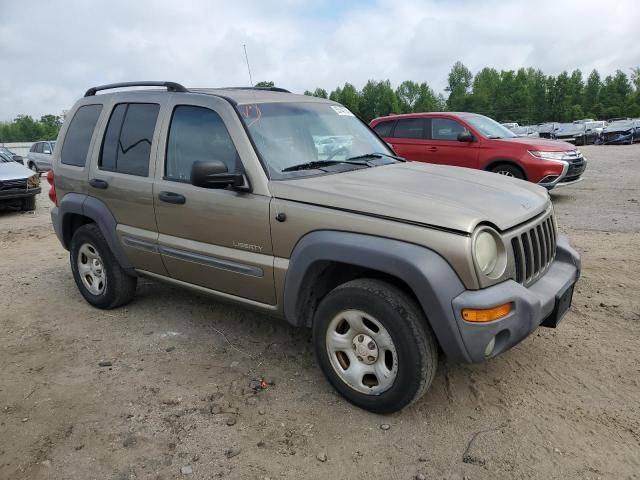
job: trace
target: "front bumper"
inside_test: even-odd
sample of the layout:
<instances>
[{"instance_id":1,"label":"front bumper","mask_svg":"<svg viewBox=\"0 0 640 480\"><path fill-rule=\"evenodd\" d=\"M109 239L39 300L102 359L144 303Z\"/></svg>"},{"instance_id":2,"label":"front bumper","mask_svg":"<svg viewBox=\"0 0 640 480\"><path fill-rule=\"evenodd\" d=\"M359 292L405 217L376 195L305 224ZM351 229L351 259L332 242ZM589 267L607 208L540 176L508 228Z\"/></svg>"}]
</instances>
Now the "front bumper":
<instances>
[{"instance_id":1,"label":"front bumper","mask_svg":"<svg viewBox=\"0 0 640 480\"><path fill-rule=\"evenodd\" d=\"M0 201L27 198L41 193L41 186L36 188L24 189L16 189L0 190Z\"/></svg>"},{"instance_id":2,"label":"front bumper","mask_svg":"<svg viewBox=\"0 0 640 480\"><path fill-rule=\"evenodd\" d=\"M538 184L550 190L556 187L560 187L574 184L583 180L582 176L587 167L587 159L582 156L579 163L572 163L563 161L563 167L560 175L547 176L541 180Z\"/></svg>"},{"instance_id":3,"label":"front bumper","mask_svg":"<svg viewBox=\"0 0 640 480\"><path fill-rule=\"evenodd\" d=\"M525 287L512 279L482 290L465 291L452 300L452 305L460 336L470 362L478 362L497 355L509 349L520 342L542 324L556 324L561 318L552 318L556 314L555 310L559 295L572 289L580 275L580 257L563 236L558 238L556 257L547 272L533 285ZM507 316L495 321L486 323L471 323L463 320L461 311L465 308L486 309L512 302L514 307ZM485 356L485 350L492 339L495 339L495 345L490 355Z\"/></svg>"}]
</instances>

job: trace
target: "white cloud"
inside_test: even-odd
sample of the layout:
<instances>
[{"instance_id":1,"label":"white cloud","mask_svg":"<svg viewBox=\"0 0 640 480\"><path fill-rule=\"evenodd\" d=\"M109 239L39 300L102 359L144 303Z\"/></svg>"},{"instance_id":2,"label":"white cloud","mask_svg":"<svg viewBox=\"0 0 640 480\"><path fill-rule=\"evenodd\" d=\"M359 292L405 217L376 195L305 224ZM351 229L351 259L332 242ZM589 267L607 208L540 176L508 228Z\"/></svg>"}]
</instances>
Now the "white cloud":
<instances>
[{"instance_id":1,"label":"white cloud","mask_svg":"<svg viewBox=\"0 0 640 480\"><path fill-rule=\"evenodd\" d=\"M405 79L427 82L439 92L445 87L447 74L454 61L461 60L474 72L485 66L509 69L532 66L551 74L580 67L586 75L593 67L606 74L640 65L640 13L635 0L620 0L614 3L586 0L560 2L556 1L386 0L378 2L346 2L306 3L300 0L268 1L134 1L121 0L84 2L80 1L15 0L1 3L0 16L0 120L10 119L23 112L34 116L66 110L89 86L117 81L144 79L174 80L192 86L247 85L248 79L241 44L247 45L254 81L271 80L296 92L319 87L330 90L347 81L361 88L367 79L390 79L394 85Z\"/></svg>"}]
</instances>

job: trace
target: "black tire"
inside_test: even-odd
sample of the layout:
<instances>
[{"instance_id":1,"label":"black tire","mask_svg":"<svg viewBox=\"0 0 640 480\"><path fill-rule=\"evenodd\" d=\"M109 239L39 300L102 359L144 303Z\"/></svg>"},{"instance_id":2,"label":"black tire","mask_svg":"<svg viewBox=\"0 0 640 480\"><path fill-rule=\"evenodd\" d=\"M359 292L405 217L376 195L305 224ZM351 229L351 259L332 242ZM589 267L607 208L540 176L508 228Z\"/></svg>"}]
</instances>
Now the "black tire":
<instances>
[{"instance_id":1,"label":"black tire","mask_svg":"<svg viewBox=\"0 0 640 480\"><path fill-rule=\"evenodd\" d=\"M28 168L32 170L33 172L38 173L39 173L39 169L37 167L35 163L31 162L28 164Z\"/></svg>"},{"instance_id":2,"label":"black tire","mask_svg":"<svg viewBox=\"0 0 640 480\"><path fill-rule=\"evenodd\" d=\"M91 223L80 227L76 230L71 240L70 257L71 268L76 285L87 302L98 308L105 309L111 309L129 303L135 295L137 283L137 278L126 273L121 267L111 251L102 233L96 224ZM78 261L80 248L87 243L96 250L102 260L102 266L106 279L103 291L98 294L92 293L85 285L78 270Z\"/></svg>"},{"instance_id":3,"label":"black tire","mask_svg":"<svg viewBox=\"0 0 640 480\"><path fill-rule=\"evenodd\" d=\"M421 397L431 385L437 369L438 357L438 349L434 335L421 309L411 297L398 288L386 282L372 279L357 279L344 284L331 291L321 302L314 317L313 330L313 343L321 369L333 387L349 401L359 407L377 413L389 413L397 411L411 404ZM333 320L343 312L356 309L370 315L374 318L386 329L394 344L397 356L397 372L392 384L388 389L376 395L361 393L348 384L339 376L330 359L326 341L327 332Z\"/></svg>"},{"instance_id":4,"label":"black tire","mask_svg":"<svg viewBox=\"0 0 640 480\"><path fill-rule=\"evenodd\" d=\"M500 174L506 176L521 179L525 179L524 173L518 166L511 164L504 163L493 166L490 171L494 173Z\"/></svg>"},{"instance_id":5,"label":"black tire","mask_svg":"<svg viewBox=\"0 0 640 480\"><path fill-rule=\"evenodd\" d=\"M36 208L36 197L37 196L33 195L31 196L23 199L22 204L22 210L25 211L34 211Z\"/></svg>"}]
</instances>

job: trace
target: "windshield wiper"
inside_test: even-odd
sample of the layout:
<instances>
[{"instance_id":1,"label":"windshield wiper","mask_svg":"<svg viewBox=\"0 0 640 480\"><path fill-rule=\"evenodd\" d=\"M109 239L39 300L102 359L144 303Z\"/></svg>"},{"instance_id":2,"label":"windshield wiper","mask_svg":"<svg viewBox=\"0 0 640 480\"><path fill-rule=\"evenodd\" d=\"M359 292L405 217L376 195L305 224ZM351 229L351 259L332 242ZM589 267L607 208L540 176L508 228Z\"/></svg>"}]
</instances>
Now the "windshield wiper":
<instances>
[{"instance_id":1,"label":"windshield wiper","mask_svg":"<svg viewBox=\"0 0 640 480\"><path fill-rule=\"evenodd\" d=\"M493 139L502 139L506 137L498 136L489 136L486 138Z\"/></svg>"},{"instance_id":2,"label":"windshield wiper","mask_svg":"<svg viewBox=\"0 0 640 480\"><path fill-rule=\"evenodd\" d=\"M371 152L373 153L369 153L352 157L347 158L346 161L349 161L370 158L381 158L386 157L394 159L399 161L403 161L404 163L405 159L404 158L393 155L383 153L379 152Z\"/></svg>"},{"instance_id":3,"label":"windshield wiper","mask_svg":"<svg viewBox=\"0 0 640 480\"><path fill-rule=\"evenodd\" d=\"M286 168L281 171L284 172L288 172L301 170L320 169L323 167L335 165L340 164L346 164L366 166L368 167L371 166L368 162L364 162L350 161L353 159L348 159L346 160L325 160L313 161L291 166Z\"/></svg>"}]
</instances>

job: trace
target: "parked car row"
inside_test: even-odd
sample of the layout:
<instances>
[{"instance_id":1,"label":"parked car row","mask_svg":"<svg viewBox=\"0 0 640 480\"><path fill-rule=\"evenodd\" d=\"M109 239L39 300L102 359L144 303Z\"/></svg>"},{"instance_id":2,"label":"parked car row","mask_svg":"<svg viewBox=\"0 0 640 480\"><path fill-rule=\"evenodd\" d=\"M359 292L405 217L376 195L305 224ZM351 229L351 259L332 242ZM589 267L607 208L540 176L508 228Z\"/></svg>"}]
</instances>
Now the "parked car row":
<instances>
[{"instance_id":1,"label":"parked car row","mask_svg":"<svg viewBox=\"0 0 640 480\"><path fill-rule=\"evenodd\" d=\"M472 113L450 113L438 112L395 115L374 119L371 123L372 128L389 144L399 156L416 161L479 169L530 181L550 189L578 182L586 168L586 160L580 151L570 143L534 137L519 137L511 131L488 117Z\"/></svg>"},{"instance_id":2,"label":"parked car row","mask_svg":"<svg viewBox=\"0 0 640 480\"><path fill-rule=\"evenodd\" d=\"M640 142L640 119L616 119L608 121L601 121L590 119L584 119L568 123L548 123L537 125L521 126L516 123L503 123L502 125L509 129L519 137L537 137L565 141L576 145L601 144L631 144L635 142Z\"/></svg>"}]
</instances>

